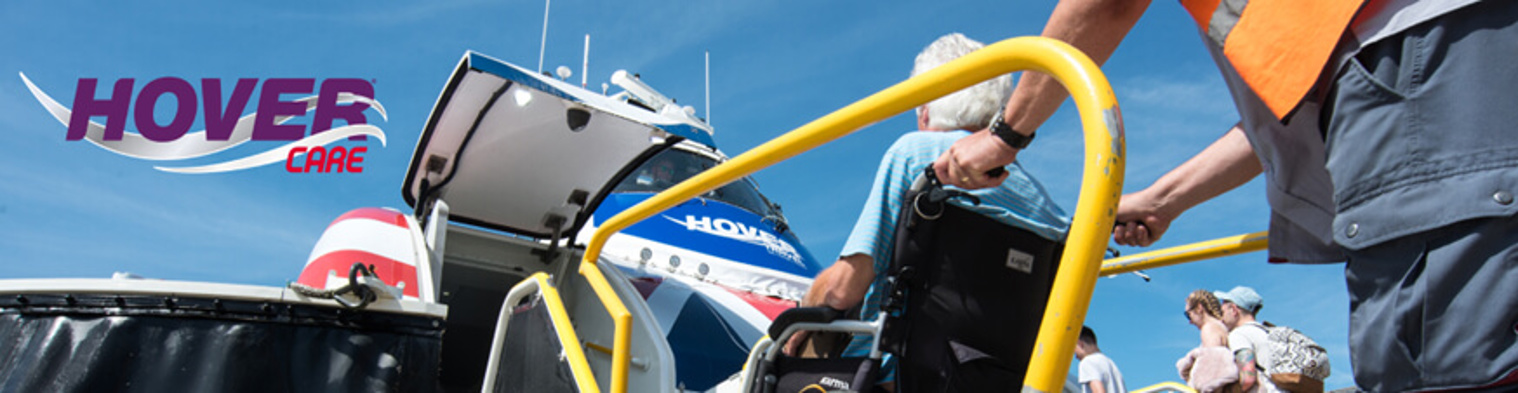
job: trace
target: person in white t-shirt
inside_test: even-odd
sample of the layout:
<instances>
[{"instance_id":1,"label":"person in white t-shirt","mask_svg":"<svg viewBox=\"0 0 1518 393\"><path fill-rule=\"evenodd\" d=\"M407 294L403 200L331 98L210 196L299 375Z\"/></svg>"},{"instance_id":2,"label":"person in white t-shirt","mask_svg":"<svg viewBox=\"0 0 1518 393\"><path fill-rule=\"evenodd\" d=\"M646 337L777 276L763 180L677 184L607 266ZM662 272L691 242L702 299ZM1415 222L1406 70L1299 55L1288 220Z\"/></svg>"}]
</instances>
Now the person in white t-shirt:
<instances>
[{"instance_id":1,"label":"person in white t-shirt","mask_svg":"<svg viewBox=\"0 0 1518 393\"><path fill-rule=\"evenodd\" d=\"M1122 375L1115 363L1108 357L1100 352L1094 331L1084 325L1075 349L1075 354L1079 361L1078 381L1082 388L1083 393L1127 393Z\"/></svg>"},{"instance_id":2,"label":"person in white t-shirt","mask_svg":"<svg viewBox=\"0 0 1518 393\"><path fill-rule=\"evenodd\" d=\"M1262 324L1256 321L1255 316L1263 305L1263 299L1250 287L1238 286L1227 292L1214 291L1214 294L1222 304L1224 324L1230 329L1228 340L1229 346L1240 369L1239 383L1245 392L1275 393L1284 391L1273 384L1267 376L1262 374L1256 365L1270 364L1273 354L1267 348L1268 332Z\"/></svg>"}]
</instances>

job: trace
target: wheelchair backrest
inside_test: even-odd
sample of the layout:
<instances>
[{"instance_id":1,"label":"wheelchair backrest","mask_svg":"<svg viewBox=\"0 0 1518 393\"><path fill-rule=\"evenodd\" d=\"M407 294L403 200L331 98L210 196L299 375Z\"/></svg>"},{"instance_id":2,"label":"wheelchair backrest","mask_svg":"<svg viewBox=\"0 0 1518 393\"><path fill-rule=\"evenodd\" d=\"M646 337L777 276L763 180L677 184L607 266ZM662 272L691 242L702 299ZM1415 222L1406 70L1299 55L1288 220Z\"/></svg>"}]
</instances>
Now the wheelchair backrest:
<instances>
[{"instance_id":1,"label":"wheelchair backrest","mask_svg":"<svg viewBox=\"0 0 1518 393\"><path fill-rule=\"evenodd\" d=\"M898 356L898 391L914 393L949 391L994 391L1022 385L1064 245L989 218L947 201L966 194L940 188L928 169L928 183L909 191L898 223L891 269L892 286L883 308L887 315L881 339L883 349Z\"/></svg>"}]
</instances>

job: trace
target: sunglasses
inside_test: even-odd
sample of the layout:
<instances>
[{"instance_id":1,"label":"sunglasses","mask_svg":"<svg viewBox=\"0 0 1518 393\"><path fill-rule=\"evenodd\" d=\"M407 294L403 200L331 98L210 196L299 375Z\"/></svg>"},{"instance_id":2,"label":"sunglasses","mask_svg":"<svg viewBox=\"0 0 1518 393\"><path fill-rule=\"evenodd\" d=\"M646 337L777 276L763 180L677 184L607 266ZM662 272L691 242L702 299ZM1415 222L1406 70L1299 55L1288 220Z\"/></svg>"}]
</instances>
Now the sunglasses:
<instances>
[{"instance_id":1,"label":"sunglasses","mask_svg":"<svg viewBox=\"0 0 1518 393\"><path fill-rule=\"evenodd\" d=\"M1190 316L1190 310L1191 310L1196 307L1189 307L1184 310L1183 311L1183 317L1186 321L1187 323L1191 323L1192 318Z\"/></svg>"}]
</instances>

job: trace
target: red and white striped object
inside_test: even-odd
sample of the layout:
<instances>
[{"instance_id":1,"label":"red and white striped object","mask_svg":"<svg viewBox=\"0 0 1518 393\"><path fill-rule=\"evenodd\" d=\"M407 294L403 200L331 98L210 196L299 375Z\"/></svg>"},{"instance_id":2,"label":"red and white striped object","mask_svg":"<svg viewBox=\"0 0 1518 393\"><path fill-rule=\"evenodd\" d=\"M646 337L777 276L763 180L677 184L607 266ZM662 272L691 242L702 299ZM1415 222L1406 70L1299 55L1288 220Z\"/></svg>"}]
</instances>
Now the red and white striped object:
<instances>
[{"instance_id":1,"label":"red and white striped object","mask_svg":"<svg viewBox=\"0 0 1518 393\"><path fill-rule=\"evenodd\" d=\"M387 284L401 288L406 299L431 301L431 282L422 282L430 272L418 272L428 259L428 252L417 224L413 218L398 211L368 207L349 211L333 221L318 240L298 280L302 284L318 288L332 289L348 284L348 276L351 266L356 262L372 267L375 275Z\"/></svg>"}]
</instances>

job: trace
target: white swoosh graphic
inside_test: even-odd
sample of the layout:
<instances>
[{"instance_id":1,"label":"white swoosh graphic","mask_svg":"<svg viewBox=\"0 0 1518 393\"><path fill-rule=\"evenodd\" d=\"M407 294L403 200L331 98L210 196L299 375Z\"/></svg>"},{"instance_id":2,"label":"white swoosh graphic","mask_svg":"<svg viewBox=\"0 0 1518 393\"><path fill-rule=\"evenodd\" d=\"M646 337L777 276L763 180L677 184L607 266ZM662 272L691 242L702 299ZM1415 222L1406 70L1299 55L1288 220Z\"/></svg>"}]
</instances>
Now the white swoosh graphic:
<instances>
[{"instance_id":1,"label":"white swoosh graphic","mask_svg":"<svg viewBox=\"0 0 1518 393\"><path fill-rule=\"evenodd\" d=\"M291 150L297 147L306 147L321 146L353 136L362 135L375 136L383 146L386 142L385 135L382 130L377 127L367 124L359 124L335 128L309 136L303 139L289 143L283 146L250 156L220 163L193 167L172 167L154 166L158 170L177 173L196 174L226 172L261 166L286 160Z\"/></svg>"},{"instance_id":2,"label":"white swoosh graphic","mask_svg":"<svg viewBox=\"0 0 1518 393\"><path fill-rule=\"evenodd\" d=\"M188 133L174 141L160 142L150 140L137 133L123 132L122 140L110 141L104 140L104 125L90 121L85 139L102 148L115 153L134 158L159 161L195 158L219 152L239 145L251 139L257 112L239 118L226 141L211 141L206 139L204 130ZM72 110L59 103L36 86L22 73L18 73L33 95L52 115L67 128ZM374 99L348 93L340 93L337 100L340 105L357 102L369 105L388 122L388 116L382 105ZM292 101L305 103L307 114L316 107L318 96L314 95ZM273 124L283 124L295 116L276 116ZM383 132L375 128L379 138L383 141ZM315 134L320 135L343 127ZM370 133L359 133L363 135L374 135Z\"/></svg>"}]
</instances>

